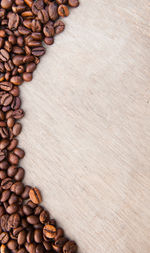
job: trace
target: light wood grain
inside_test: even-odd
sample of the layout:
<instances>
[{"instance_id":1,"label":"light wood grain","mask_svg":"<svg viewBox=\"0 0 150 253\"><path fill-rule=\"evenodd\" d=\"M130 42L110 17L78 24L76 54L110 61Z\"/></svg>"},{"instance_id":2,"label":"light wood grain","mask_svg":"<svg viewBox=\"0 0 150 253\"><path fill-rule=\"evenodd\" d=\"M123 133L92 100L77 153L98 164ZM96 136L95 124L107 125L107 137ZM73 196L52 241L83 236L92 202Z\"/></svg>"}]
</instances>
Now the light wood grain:
<instances>
[{"instance_id":1,"label":"light wood grain","mask_svg":"<svg viewBox=\"0 0 150 253\"><path fill-rule=\"evenodd\" d=\"M77 241L79 245L79 253L150 253L150 247L150 122L150 95L149 91L150 73L150 2L146 0L81 0L80 8L71 10L71 14L66 20L66 31L55 39L55 44L47 49L47 54L43 57L32 82L25 84L21 87L22 91L23 107L26 112L26 117L22 120L23 126L23 132L20 137L20 146L26 150L26 156L22 163L27 172L25 181L30 184L35 185L43 191L44 205L65 229L68 236Z\"/></svg>"}]
</instances>

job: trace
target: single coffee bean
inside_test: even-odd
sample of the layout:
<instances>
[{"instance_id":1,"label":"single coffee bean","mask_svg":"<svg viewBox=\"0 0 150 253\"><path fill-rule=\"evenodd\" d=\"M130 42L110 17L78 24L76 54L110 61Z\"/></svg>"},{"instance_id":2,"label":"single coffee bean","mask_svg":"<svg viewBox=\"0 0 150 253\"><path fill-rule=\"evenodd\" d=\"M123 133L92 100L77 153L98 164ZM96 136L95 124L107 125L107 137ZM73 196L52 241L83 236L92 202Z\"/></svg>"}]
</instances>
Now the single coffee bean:
<instances>
[{"instance_id":1,"label":"single coffee bean","mask_svg":"<svg viewBox=\"0 0 150 253\"><path fill-rule=\"evenodd\" d=\"M19 15L15 13L10 13L9 15L8 28L11 30L17 29L17 28L19 24Z\"/></svg>"},{"instance_id":2,"label":"single coffee bean","mask_svg":"<svg viewBox=\"0 0 150 253\"><path fill-rule=\"evenodd\" d=\"M20 98L18 97L14 97L12 103L11 104L11 108L14 110L16 110L20 108L21 102Z\"/></svg>"},{"instance_id":3,"label":"single coffee bean","mask_svg":"<svg viewBox=\"0 0 150 253\"><path fill-rule=\"evenodd\" d=\"M59 16L63 17L67 17L69 14L69 10L67 6L62 4L62 6L61 4L58 8L58 12Z\"/></svg>"},{"instance_id":4,"label":"single coffee bean","mask_svg":"<svg viewBox=\"0 0 150 253\"><path fill-rule=\"evenodd\" d=\"M8 242L9 238L9 234L6 232L2 232L0 235L0 240L2 244L6 244Z\"/></svg>"},{"instance_id":5,"label":"single coffee bean","mask_svg":"<svg viewBox=\"0 0 150 253\"><path fill-rule=\"evenodd\" d=\"M15 175L14 179L17 181L22 181L24 177L25 172L23 168L19 167L17 173Z\"/></svg>"},{"instance_id":6,"label":"single coffee bean","mask_svg":"<svg viewBox=\"0 0 150 253\"><path fill-rule=\"evenodd\" d=\"M45 210L44 210L40 213L40 217L39 218L41 223L44 224L48 223L48 222L50 218L49 213Z\"/></svg>"},{"instance_id":7,"label":"single coffee bean","mask_svg":"<svg viewBox=\"0 0 150 253\"><path fill-rule=\"evenodd\" d=\"M8 244L7 242L7 247L11 250L15 250L17 247L17 242L14 240L9 240Z\"/></svg>"},{"instance_id":8,"label":"single coffee bean","mask_svg":"<svg viewBox=\"0 0 150 253\"><path fill-rule=\"evenodd\" d=\"M1 216L0 223L1 227L4 232L7 232L8 230L8 223L9 215L7 214L5 214Z\"/></svg>"},{"instance_id":9,"label":"single coffee bean","mask_svg":"<svg viewBox=\"0 0 150 253\"><path fill-rule=\"evenodd\" d=\"M2 180L6 178L7 176L7 175L6 171L2 171L1 169L0 174L0 179Z\"/></svg>"},{"instance_id":10,"label":"single coffee bean","mask_svg":"<svg viewBox=\"0 0 150 253\"><path fill-rule=\"evenodd\" d=\"M44 26L43 31L44 35L47 37L53 37L54 35L54 28L52 23L50 22L49 22Z\"/></svg>"},{"instance_id":11,"label":"single coffee bean","mask_svg":"<svg viewBox=\"0 0 150 253\"><path fill-rule=\"evenodd\" d=\"M19 157L21 159L24 157L25 153L22 149L18 148L15 148L13 151L13 153Z\"/></svg>"},{"instance_id":12,"label":"single coffee bean","mask_svg":"<svg viewBox=\"0 0 150 253\"><path fill-rule=\"evenodd\" d=\"M35 56L30 55L26 55L25 57L24 55L23 61L24 63L28 63L33 62L35 58L33 57Z\"/></svg>"},{"instance_id":13,"label":"single coffee bean","mask_svg":"<svg viewBox=\"0 0 150 253\"><path fill-rule=\"evenodd\" d=\"M18 182L14 183L11 187L11 191L15 193L17 195L21 195L22 194L24 190L24 186L22 182Z\"/></svg>"},{"instance_id":14,"label":"single coffee bean","mask_svg":"<svg viewBox=\"0 0 150 253\"><path fill-rule=\"evenodd\" d=\"M17 241L19 245L23 245L26 241L26 231L24 230L22 230L18 235Z\"/></svg>"},{"instance_id":15,"label":"single coffee bean","mask_svg":"<svg viewBox=\"0 0 150 253\"><path fill-rule=\"evenodd\" d=\"M12 45L9 41L5 41L4 48L10 53L12 49Z\"/></svg>"},{"instance_id":16,"label":"single coffee bean","mask_svg":"<svg viewBox=\"0 0 150 253\"><path fill-rule=\"evenodd\" d=\"M8 214L13 214L17 212L18 210L18 205L16 203L12 203L14 204L9 205L6 210Z\"/></svg>"},{"instance_id":17,"label":"single coffee bean","mask_svg":"<svg viewBox=\"0 0 150 253\"><path fill-rule=\"evenodd\" d=\"M38 229L35 229L34 234L34 241L37 243L41 243L43 240L43 235L42 230Z\"/></svg>"},{"instance_id":18,"label":"single coffee bean","mask_svg":"<svg viewBox=\"0 0 150 253\"><path fill-rule=\"evenodd\" d=\"M2 0L1 3L1 7L5 9L8 9L12 6L13 2L12 0Z\"/></svg>"},{"instance_id":19,"label":"single coffee bean","mask_svg":"<svg viewBox=\"0 0 150 253\"><path fill-rule=\"evenodd\" d=\"M18 85L22 84L23 81L21 77L19 76L14 76L10 79L10 83L11 81L14 85Z\"/></svg>"},{"instance_id":20,"label":"single coffee bean","mask_svg":"<svg viewBox=\"0 0 150 253\"><path fill-rule=\"evenodd\" d=\"M15 86L13 86L12 90L9 92L14 96L19 96L19 87Z\"/></svg>"},{"instance_id":21,"label":"single coffee bean","mask_svg":"<svg viewBox=\"0 0 150 253\"><path fill-rule=\"evenodd\" d=\"M4 49L0 49L0 60L4 62L9 60L10 57L8 52Z\"/></svg>"},{"instance_id":22,"label":"single coffee bean","mask_svg":"<svg viewBox=\"0 0 150 253\"><path fill-rule=\"evenodd\" d=\"M39 218L38 217L34 215L31 215L27 217L27 222L30 224L35 225L39 223Z\"/></svg>"},{"instance_id":23,"label":"single coffee bean","mask_svg":"<svg viewBox=\"0 0 150 253\"><path fill-rule=\"evenodd\" d=\"M24 0L27 5L31 8L33 4L33 0Z\"/></svg>"},{"instance_id":24,"label":"single coffee bean","mask_svg":"<svg viewBox=\"0 0 150 253\"><path fill-rule=\"evenodd\" d=\"M31 188L30 186L26 185L23 192L21 196L23 199L28 199L29 197L29 192Z\"/></svg>"},{"instance_id":25,"label":"single coffee bean","mask_svg":"<svg viewBox=\"0 0 150 253\"><path fill-rule=\"evenodd\" d=\"M78 7L79 3L79 1L77 0L68 0L68 2L69 6L74 7Z\"/></svg>"},{"instance_id":26,"label":"single coffee bean","mask_svg":"<svg viewBox=\"0 0 150 253\"><path fill-rule=\"evenodd\" d=\"M50 239L54 238L56 235L56 227L52 225L47 224L47 225L44 226L43 231L44 236Z\"/></svg>"},{"instance_id":27,"label":"single coffee bean","mask_svg":"<svg viewBox=\"0 0 150 253\"><path fill-rule=\"evenodd\" d=\"M6 148L9 144L9 140L8 139L4 139L0 141L0 150L2 150Z\"/></svg>"},{"instance_id":28,"label":"single coffee bean","mask_svg":"<svg viewBox=\"0 0 150 253\"><path fill-rule=\"evenodd\" d=\"M13 229L17 228L20 224L20 217L18 213L13 213L15 214L11 214L8 220L8 226L11 230L13 227ZM11 204L11 207L13 204L15 203Z\"/></svg>"},{"instance_id":29,"label":"single coffee bean","mask_svg":"<svg viewBox=\"0 0 150 253\"><path fill-rule=\"evenodd\" d=\"M24 72L23 75L23 80L27 82L31 81L32 79L32 73L30 73Z\"/></svg>"},{"instance_id":30,"label":"single coffee bean","mask_svg":"<svg viewBox=\"0 0 150 253\"><path fill-rule=\"evenodd\" d=\"M14 155L16 154L10 153L9 152L8 159L8 160L11 164L16 165L19 163L19 159L18 156Z\"/></svg>"},{"instance_id":31,"label":"single coffee bean","mask_svg":"<svg viewBox=\"0 0 150 253\"><path fill-rule=\"evenodd\" d=\"M14 119L21 119L24 115L24 111L22 109L18 109L14 111L13 111L12 115Z\"/></svg>"},{"instance_id":32,"label":"single coffee bean","mask_svg":"<svg viewBox=\"0 0 150 253\"><path fill-rule=\"evenodd\" d=\"M49 19L48 12L44 9L40 10L39 9L37 16L38 14L38 20L39 18L40 22L44 24L48 22Z\"/></svg>"},{"instance_id":33,"label":"single coffee bean","mask_svg":"<svg viewBox=\"0 0 150 253\"><path fill-rule=\"evenodd\" d=\"M11 205L11 204L19 202L19 200L18 196L14 193L12 193L8 201L8 204Z\"/></svg>"},{"instance_id":34,"label":"single coffee bean","mask_svg":"<svg viewBox=\"0 0 150 253\"><path fill-rule=\"evenodd\" d=\"M43 47L36 47L32 49L32 54L35 56L41 56L45 54L45 48Z\"/></svg>"},{"instance_id":35,"label":"single coffee bean","mask_svg":"<svg viewBox=\"0 0 150 253\"><path fill-rule=\"evenodd\" d=\"M16 136L18 136L20 133L22 129L22 127L20 123L15 123L15 125L13 127L13 134Z\"/></svg>"},{"instance_id":36,"label":"single coffee bean","mask_svg":"<svg viewBox=\"0 0 150 253\"><path fill-rule=\"evenodd\" d=\"M23 62L24 56L22 55L17 55L15 56L14 56L12 60L14 64L14 65L18 66L22 64L23 64Z\"/></svg>"},{"instance_id":37,"label":"single coffee bean","mask_svg":"<svg viewBox=\"0 0 150 253\"><path fill-rule=\"evenodd\" d=\"M41 41L42 39L42 33L38 32L33 32L31 35L31 36L33 40L37 40Z\"/></svg>"},{"instance_id":38,"label":"single coffee bean","mask_svg":"<svg viewBox=\"0 0 150 253\"><path fill-rule=\"evenodd\" d=\"M2 180L1 185L2 189L6 190L11 188L11 187L13 184L13 180L10 178L4 178L6 179Z\"/></svg>"},{"instance_id":39,"label":"single coffee bean","mask_svg":"<svg viewBox=\"0 0 150 253\"><path fill-rule=\"evenodd\" d=\"M42 200L42 198L39 190L35 187L36 188L32 188L29 193L30 200L35 204L40 204Z\"/></svg>"},{"instance_id":40,"label":"single coffee bean","mask_svg":"<svg viewBox=\"0 0 150 253\"><path fill-rule=\"evenodd\" d=\"M11 94L7 93L5 94L1 97L1 101L0 101L2 105L7 106L10 104L11 104L12 100L13 100L13 96Z\"/></svg>"},{"instance_id":41,"label":"single coffee bean","mask_svg":"<svg viewBox=\"0 0 150 253\"><path fill-rule=\"evenodd\" d=\"M7 201L9 198L11 193L10 190L4 190L1 195L1 197L0 201L3 202Z\"/></svg>"},{"instance_id":42,"label":"single coffee bean","mask_svg":"<svg viewBox=\"0 0 150 253\"><path fill-rule=\"evenodd\" d=\"M44 41L47 45L52 45L54 42L54 38L52 37L46 37L45 36Z\"/></svg>"},{"instance_id":43,"label":"single coffee bean","mask_svg":"<svg viewBox=\"0 0 150 253\"><path fill-rule=\"evenodd\" d=\"M66 242L63 248L63 253L76 253L77 249L77 246L75 242L73 241L69 241L67 242Z\"/></svg>"},{"instance_id":44,"label":"single coffee bean","mask_svg":"<svg viewBox=\"0 0 150 253\"><path fill-rule=\"evenodd\" d=\"M0 85L0 89L5 90L3 91L8 91L12 90L13 86L10 82L3 81L5 82L1 82Z\"/></svg>"},{"instance_id":45,"label":"single coffee bean","mask_svg":"<svg viewBox=\"0 0 150 253\"><path fill-rule=\"evenodd\" d=\"M65 25L61 20L57 20L54 24L54 29L56 34L59 34L60 33L65 29Z\"/></svg>"},{"instance_id":46,"label":"single coffee bean","mask_svg":"<svg viewBox=\"0 0 150 253\"><path fill-rule=\"evenodd\" d=\"M38 20L33 19L32 22L31 28L33 32L41 32L42 28L41 22Z\"/></svg>"},{"instance_id":47,"label":"single coffee bean","mask_svg":"<svg viewBox=\"0 0 150 253\"><path fill-rule=\"evenodd\" d=\"M58 18L58 13L57 6L55 2L50 2L48 7L48 11L50 19L54 21Z\"/></svg>"},{"instance_id":48,"label":"single coffee bean","mask_svg":"<svg viewBox=\"0 0 150 253\"><path fill-rule=\"evenodd\" d=\"M26 66L26 73L31 73L36 69L36 65L33 61L32 63L28 63Z\"/></svg>"},{"instance_id":49,"label":"single coffee bean","mask_svg":"<svg viewBox=\"0 0 150 253\"><path fill-rule=\"evenodd\" d=\"M18 140L16 139L12 139L8 147L7 148L8 151L11 151L15 149L18 143Z\"/></svg>"}]
</instances>

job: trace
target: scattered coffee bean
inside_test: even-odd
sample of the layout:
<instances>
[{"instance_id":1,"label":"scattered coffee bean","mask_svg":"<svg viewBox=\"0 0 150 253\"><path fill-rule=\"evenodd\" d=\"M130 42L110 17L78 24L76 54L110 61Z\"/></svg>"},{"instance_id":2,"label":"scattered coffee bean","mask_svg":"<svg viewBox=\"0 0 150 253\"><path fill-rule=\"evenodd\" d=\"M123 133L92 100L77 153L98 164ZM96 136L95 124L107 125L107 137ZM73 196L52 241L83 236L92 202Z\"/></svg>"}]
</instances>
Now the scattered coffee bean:
<instances>
[{"instance_id":1,"label":"scattered coffee bean","mask_svg":"<svg viewBox=\"0 0 150 253\"><path fill-rule=\"evenodd\" d=\"M42 198L40 192L37 188L32 188L29 193L29 196L31 200L34 204L40 204L42 200Z\"/></svg>"}]
</instances>

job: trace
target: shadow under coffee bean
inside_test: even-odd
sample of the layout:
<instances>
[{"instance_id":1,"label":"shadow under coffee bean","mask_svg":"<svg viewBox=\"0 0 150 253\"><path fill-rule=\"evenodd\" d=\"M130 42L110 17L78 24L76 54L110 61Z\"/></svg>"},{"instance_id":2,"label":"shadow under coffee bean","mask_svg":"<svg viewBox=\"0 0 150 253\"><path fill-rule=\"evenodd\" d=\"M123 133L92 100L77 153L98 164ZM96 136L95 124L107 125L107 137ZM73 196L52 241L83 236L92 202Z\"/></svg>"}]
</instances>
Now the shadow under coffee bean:
<instances>
[{"instance_id":1,"label":"shadow under coffee bean","mask_svg":"<svg viewBox=\"0 0 150 253\"><path fill-rule=\"evenodd\" d=\"M55 220L51 218L49 212L40 205L42 201L41 193L36 187L32 187L23 183L25 172L23 168L19 166L20 159L24 157L25 153L22 149L18 147L18 143L17 136L20 134L22 127L19 121L24 116L24 112L21 108L21 100L19 96L20 92L19 87L24 81L29 82L33 77L33 73L40 61L40 57L45 54L45 49L43 44L52 45L54 42L54 36L64 30L65 26L60 17L65 17L69 15L69 7L77 7L79 4L78 0L39 0L35 1L31 0L1 0L0 3L0 185L0 252L5 253L9 252L16 253L24 253L28 252L33 253L38 253L47 252L52 253L56 252L61 253L77 253L77 244L65 237L63 229L58 227Z\"/></svg>"}]
</instances>

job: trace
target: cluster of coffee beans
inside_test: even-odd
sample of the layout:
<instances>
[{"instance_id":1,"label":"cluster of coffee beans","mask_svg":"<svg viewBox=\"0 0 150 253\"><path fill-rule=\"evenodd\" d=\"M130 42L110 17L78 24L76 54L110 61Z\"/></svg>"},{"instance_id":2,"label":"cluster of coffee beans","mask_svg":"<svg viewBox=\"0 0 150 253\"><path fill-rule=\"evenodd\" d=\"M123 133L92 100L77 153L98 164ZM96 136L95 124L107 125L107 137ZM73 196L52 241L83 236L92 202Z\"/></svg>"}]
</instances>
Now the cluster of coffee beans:
<instances>
[{"instance_id":1,"label":"cluster of coffee beans","mask_svg":"<svg viewBox=\"0 0 150 253\"><path fill-rule=\"evenodd\" d=\"M78 0L1 0L0 5L0 252L5 253L9 252L16 253L24 253L28 252L33 253L47 252L52 253L77 253L77 244L65 237L63 229L58 227L55 220L51 218L49 212L44 209L40 204L42 200L41 195L39 190L24 184L23 180L25 172L23 168L19 166L19 162L25 155L23 150L18 147L18 143L17 136L20 134L22 127L19 121L24 115L21 105L21 101L19 95L19 86L24 81L31 81L33 72L40 61L40 57L45 53L44 43L51 45L54 41L54 35L58 34L64 30L65 26L60 17L64 17L69 15L69 7L77 7L79 4Z\"/></svg>"}]
</instances>

